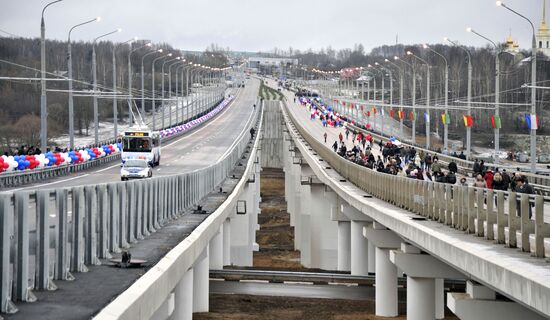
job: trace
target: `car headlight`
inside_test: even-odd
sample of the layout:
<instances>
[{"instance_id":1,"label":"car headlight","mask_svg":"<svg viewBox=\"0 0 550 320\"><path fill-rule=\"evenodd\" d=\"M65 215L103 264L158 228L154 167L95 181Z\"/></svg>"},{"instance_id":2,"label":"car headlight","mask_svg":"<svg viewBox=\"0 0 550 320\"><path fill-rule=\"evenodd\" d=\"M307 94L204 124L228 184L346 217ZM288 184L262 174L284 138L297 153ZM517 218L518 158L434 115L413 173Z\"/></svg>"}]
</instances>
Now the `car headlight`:
<instances>
[{"instance_id":1,"label":"car headlight","mask_svg":"<svg viewBox=\"0 0 550 320\"><path fill-rule=\"evenodd\" d=\"M148 169L143 169L145 170L140 171L140 175L145 176L149 175L148 174Z\"/></svg>"},{"instance_id":2,"label":"car headlight","mask_svg":"<svg viewBox=\"0 0 550 320\"><path fill-rule=\"evenodd\" d=\"M126 170L125 169L121 169L121 175L129 175L129 172Z\"/></svg>"}]
</instances>

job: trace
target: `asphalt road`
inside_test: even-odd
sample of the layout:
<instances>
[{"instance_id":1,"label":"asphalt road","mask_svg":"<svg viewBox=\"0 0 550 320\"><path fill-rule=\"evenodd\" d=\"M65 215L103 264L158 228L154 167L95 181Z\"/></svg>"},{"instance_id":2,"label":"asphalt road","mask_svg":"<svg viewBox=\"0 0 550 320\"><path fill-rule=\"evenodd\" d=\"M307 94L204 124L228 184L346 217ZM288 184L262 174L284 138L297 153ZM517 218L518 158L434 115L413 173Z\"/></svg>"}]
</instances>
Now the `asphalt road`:
<instances>
[{"instance_id":1,"label":"asphalt road","mask_svg":"<svg viewBox=\"0 0 550 320\"><path fill-rule=\"evenodd\" d=\"M255 79L249 79L246 84L245 88L237 91L234 101L225 109L213 119L192 131L175 140L170 141L162 146L161 165L154 168L153 176L173 175L192 171L213 164L229 150L253 114L253 104L255 104L259 89L259 81ZM28 190L50 188L69 187L109 182L120 181L120 165L118 161L107 165L78 173L70 176L61 177L40 183L30 184L23 187L8 189L4 191Z\"/></svg>"}]
</instances>

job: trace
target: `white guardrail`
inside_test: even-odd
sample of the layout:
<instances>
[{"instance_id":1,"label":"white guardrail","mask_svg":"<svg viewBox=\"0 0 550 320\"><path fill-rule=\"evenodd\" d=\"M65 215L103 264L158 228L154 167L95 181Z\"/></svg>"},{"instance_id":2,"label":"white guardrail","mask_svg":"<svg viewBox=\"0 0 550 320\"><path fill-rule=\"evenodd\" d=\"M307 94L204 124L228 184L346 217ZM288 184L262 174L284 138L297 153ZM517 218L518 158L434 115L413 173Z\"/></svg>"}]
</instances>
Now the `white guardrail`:
<instances>
[{"instance_id":1,"label":"white guardrail","mask_svg":"<svg viewBox=\"0 0 550 320\"><path fill-rule=\"evenodd\" d=\"M30 290L55 288L53 280L72 280L72 273L87 271L86 265L98 264L100 259L108 258L111 252L120 252L121 248L127 248L128 244L153 232L168 221L178 217L183 211L196 203L227 178L252 143L247 133L251 126L258 126L262 115L258 110L245 126L235 145L217 162L207 167L183 174L124 182L114 182L75 187L0 193L0 312L13 312L18 311L13 301L29 301L34 298ZM150 290L144 289L141 295L136 295L135 291L146 283L168 264L165 258L132 286L129 293L122 294L112 305L117 305L123 299L124 311L120 316L127 319L137 319L148 313L147 308L159 305L165 291L155 291L150 288L167 287L177 282L163 281L147 284ZM219 209L197 228L189 237L170 253L170 257L187 246L197 248L204 245L203 237L211 236L209 226L212 220L219 221ZM191 251L183 258L174 259L170 263L177 263L179 268L169 268L170 272L160 277L174 277L173 271L178 275L180 262L187 266L200 251ZM255 161L256 139L249 162ZM235 198L234 193L221 208L225 208ZM36 248L35 254L31 256L28 248ZM105 312L112 314L113 307L109 306ZM29 283L33 283L34 287L29 289ZM241 181L236 190L243 186Z\"/></svg>"},{"instance_id":2,"label":"white guardrail","mask_svg":"<svg viewBox=\"0 0 550 320\"><path fill-rule=\"evenodd\" d=\"M42 168L29 169L21 171L18 170L9 172L4 172L0 173L0 189L3 188L15 187L31 183L42 181L56 177L68 175L75 172L86 170L90 168L99 166L112 161L120 159L120 151L109 155L84 162L73 164L67 164L55 166L51 166ZM204 112L190 116L183 124L161 130L161 132L167 132L162 137L164 142L177 137L199 124L211 118L220 111L220 106L225 107L232 100L220 98L213 103Z\"/></svg>"}]
</instances>

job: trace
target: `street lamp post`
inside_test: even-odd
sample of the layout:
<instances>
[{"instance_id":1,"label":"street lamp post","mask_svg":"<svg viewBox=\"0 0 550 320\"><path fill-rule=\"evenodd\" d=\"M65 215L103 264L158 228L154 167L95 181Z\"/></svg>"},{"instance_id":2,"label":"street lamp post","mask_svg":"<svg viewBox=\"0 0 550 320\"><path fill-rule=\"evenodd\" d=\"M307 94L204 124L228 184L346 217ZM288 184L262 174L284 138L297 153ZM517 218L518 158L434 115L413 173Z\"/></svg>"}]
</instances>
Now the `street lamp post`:
<instances>
[{"instance_id":1,"label":"street lamp post","mask_svg":"<svg viewBox=\"0 0 550 320\"><path fill-rule=\"evenodd\" d=\"M427 83L426 96L427 94L426 101L426 114L425 118L426 128L426 149L430 149L430 66L428 62L414 54L410 51L407 51L407 55L409 55L419 60L425 64L426 64L427 70Z\"/></svg>"},{"instance_id":2,"label":"street lamp post","mask_svg":"<svg viewBox=\"0 0 550 320\"><path fill-rule=\"evenodd\" d=\"M411 135L411 141L413 145L416 143L416 109L415 105L416 101L416 68L411 64L396 56L394 56L394 60L398 61L397 60L402 62L410 67L411 67L412 71L412 103L411 101L412 107L414 117L411 120L412 123L411 128L412 126Z\"/></svg>"},{"instance_id":3,"label":"street lamp post","mask_svg":"<svg viewBox=\"0 0 550 320\"><path fill-rule=\"evenodd\" d=\"M155 85L155 65L156 61L172 56L172 53L167 53L169 54L153 59L152 64L152 112L153 130L157 129L156 128L156 106ZM162 129L165 127L164 110L163 108L162 113L162 119L161 123L162 123L161 127ZM164 81L164 77L162 77L162 84Z\"/></svg>"},{"instance_id":4,"label":"street lamp post","mask_svg":"<svg viewBox=\"0 0 550 320\"><path fill-rule=\"evenodd\" d=\"M499 164L499 126L496 122L499 115L499 108L500 100L499 102L500 88L500 56L501 52L497 44L493 41L472 29L473 28L468 27L466 32L470 32L490 42L495 48L495 117L494 140L494 160L495 164Z\"/></svg>"},{"instance_id":5,"label":"street lamp post","mask_svg":"<svg viewBox=\"0 0 550 320\"><path fill-rule=\"evenodd\" d=\"M390 64L397 68L399 71L400 76L399 79L400 84L399 93L400 112L403 112L403 83L404 73L403 68L400 67L396 64L385 58L385 62ZM403 133L403 119L400 115L400 136L403 140L404 131Z\"/></svg>"},{"instance_id":6,"label":"street lamp post","mask_svg":"<svg viewBox=\"0 0 550 320\"><path fill-rule=\"evenodd\" d=\"M383 75L382 79L384 78L385 72L388 72L388 77L390 84L390 96L389 98L390 110L393 110L393 78L392 71L386 68L377 62L375 62L375 65L379 67L382 71L382 75ZM388 128L388 135L392 136L391 124L387 116L384 114L382 117L382 132L384 127L384 122L387 124ZM382 101L384 104L384 95ZM384 93L384 88L383 90L383 95Z\"/></svg>"},{"instance_id":7,"label":"street lamp post","mask_svg":"<svg viewBox=\"0 0 550 320\"><path fill-rule=\"evenodd\" d=\"M443 59L445 63L445 70L444 74L445 78L445 93L444 97L445 109L444 134L444 150L448 150L448 126L447 119L449 119L448 110L448 93L449 73L448 62L446 58L441 54L430 47L424 43L423 48L427 49L434 53Z\"/></svg>"},{"instance_id":8,"label":"street lamp post","mask_svg":"<svg viewBox=\"0 0 550 320\"><path fill-rule=\"evenodd\" d=\"M536 132L538 124L536 124L536 72L537 54L537 50L535 33L535 29L534 25L531 20L506 5L501 1L496 1L497 6L500 6L519 16L525 20L529 23L532 29L532 45L531 68L531 123L530 138L531 170L534 174L536 171Z\"/></svg>"},{"instance_id":9,"label":"street lamp post","mask_svg":"<svg viewBox=\"0 0 550 320\"><path fill-rule=\"evenodd\" d=\"M142 120L144 116L145 118L145 93L144 74L144 61L147 56L157 53L162 53L164 49L159 49L147 53L143 55L141 63L141 108ZM154 124L155 116L153 111L153 128L155 124L155 122ZM153 80L154 78L154 73L152 76ZM153 105L153 109L154 111L154 107Z\"/></svg>"},{"instance_id":10,"label":"street lamp post","mask_svg":"<svg viewBox=\"0 0 550 320\"><path fill-rule=\"evenodd\" d=\"M114 134L115 142L118 135L118 116L117 95L117 88L116 65L116 50L118 45L123 44L130 44L130 48L131 48L131 44L132 42L137 40L137 37L135 37L131 39L119 44L113 44L112 56L113 72L113 112L114 130Z\"/></svg>"},{"instance_id":11,"label":"street lamp post","mask_svg":"<svg viewBox=\"0 0 550 320\"><path fill-rule=\"evenodd\" d=\"M165 98L164 77L165 79L164 68L165 64L171 62L178 61L182 58L180 57L176 57L176 58L169 60L164 61L162 65L161 71L162 79L162 103L161 103L163 122L162 121L164 129L165 108L165 104L164 102ZM168 66L169 81L168 85L169 89L169 99L171 96L171 66L174 64L172 64ZM172 126L172 108L173 107L169 106L169 123L168 127ZM177 109L177 104L176 107Z\"/></svg>"},{"instance_id":12,"label":"street lamp post","mask_svg":"<svg viewBox=\"0 0 550 320\"><path fill-rule=\"evenodd\" d=\"M460 45L456 42L451 41L449 38L445 37L444 40L463 50L467 54L468 60L468 76L467 99L467 115L471 117L471 105L472 83L472 73L471 54L469 50L463 46ZM466 153L466 157L469 161L471 157L471 127L467 125L466 130L466 140L467 146Z\"/></svg>"},{"instance_id":13,"label":"street lamp post","mask_svg":"<svg viewBox=\"0 0 550 320\"><path fill-rule=\"evenodd\" d=\"M46 152L47 146L47 107L46 84L46 65L45 42L45 24L44 15L45 11L49 6L61 1L63 0L58 0L47 3L42 9L41 22L41 97L40 104L41 126L41 142L40 147L42 152Z\"/></svg>"},{"instance_id":14,"label":"street lamp post","mask_svg":"<svg viewBox=\"0 0 550 320\"><path fill-rule=\"evenodd\" d=\"M68 88L69 102L68 100L69 124L69 148L70 150L74 149L74 112L73 89L73 83L72 85L73 78L72 61L71 38L71 34L73 30L79 27L93 22L99 21L102 19L98 16L97 18L89 20L73 26L69 31L68 36Z\"/></svg>"},{"instance_id":15,"label":"street lamp post","mask_svg":"<svg viewBox=\"0 0 550 320\"><path fill-rule=\"evenodd\" d=\"M95 47L98 39L123 31L119 28L115 30L105 34L99 36L94 39L92 45L92 64L93 86L93 102L94 124L94 137L95 145L97 146L99 142L99 137L98 132L99 128L98 117L98 109L97 86L97 73L96 58L96 54ZM116 124L116 119L115 122Z\"/></svg>"},{"instance_id":16,"label":"street lamp post","mask_svg":"<svg viewBox=\"0 0 550 320\"><path fill-rule=\"evenodd\" d=\"M143 48L152 46L152 42L148 42L148 43L144 45L134 49L129 50L128 55L128 79L129 105L128 103L129 111L129 126L131 126L133 122L132 107L134 104L132 89L132 74L131 55L132 53Z\"/></svg>"}]
</instances>

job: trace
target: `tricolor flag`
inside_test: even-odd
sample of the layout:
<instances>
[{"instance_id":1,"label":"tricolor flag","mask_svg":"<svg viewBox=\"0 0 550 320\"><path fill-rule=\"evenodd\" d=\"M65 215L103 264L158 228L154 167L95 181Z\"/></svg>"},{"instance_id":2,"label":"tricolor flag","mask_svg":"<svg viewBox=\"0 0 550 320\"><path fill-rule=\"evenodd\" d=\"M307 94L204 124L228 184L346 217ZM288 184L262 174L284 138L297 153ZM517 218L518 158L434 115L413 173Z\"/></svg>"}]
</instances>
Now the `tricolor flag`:
<instances>
[{"instance_id":1,"label":"tricolor flag","mask_svg":"<svg viewBox=\"0 0 550 320\"><path fill-rule=\"evenodd\" d=\"M374 107L373 106L372 111L373 115L377 114L376 113L376 108Z\"/></svg>"},{"instance_id":2,"label":"tricolor flag","mask_svg":"<svg viewBox=\"0 0 550 320\"><path fill-rule=\"evenodd\" d=\"M395 114L395 112L392 108L390 111L390 117L393 118L394 118Z\"/></svg>"},{"instance_id":3,"label":"tricolor flag","mask_svg":"<svg viewBox=\"0 0 550 320\"><path fill-rule=\"evenodd\" d=\"M499 116L491 116L491 124L494 130L495 129L500 129L501 127L501 120Z\"/></svg>"},{"instance_id":4,"label":"tricolor flag","mask_svg":"<svg viewBox=\"0 0 550 320\"><path fill-rule=\"evenodd\" d=\"M403 120L405 116L404 111L398 111L398 115L401 120Z\"/></svg>"},{"instance_id":5,"label":"tricolor flag","mask_svg":"<svg viewBox=\"0 0 550 320\"><path fill-rule=\"evenodd\" d=\"M467 127L472 127L473 125L473 117L470 115L465 115L463 116L464 124Z\"/></svg>"},{"instance_id":6,"label":"tricolor flag","mask_svg":"<svg viewBox=\"0 0 550 320\"><path fill-rule=\"evenodd\" d=\"M381 106L380 108L380 113L383 117L384 115L384 110Z\"/></svg>"},{"instance_id":7,"label":"tricolor flag","mask_svg":"<svg viewBox=\"0 0 550 320\"><path fill-rule=\"evenodd\" d=\"M534 114L525 114L526 121L527 125L530 130L537 130L539 121L538 119L538 115Z\"/></svg>"},{"instance_id":8,"label":"tricolor flag","mask_svg":"<svg viewBox=\"0 0 550 320\"><path fill-rule=\"evenodd\" d=\"M416 112L414 111L410 111L409 116L411 121L415 121L416 119Z\"/></svg>"},{"instance_id":9,"label":"tricolor flag","mask_svg":"<svg viewBox=\"0 0 550 320\"><path fill-rule=\"evenodd\" d=\"M430 116L428 112L425 112L424 115L425 121L429 123L430 121Z\"/></svg>"}]
</instances>

